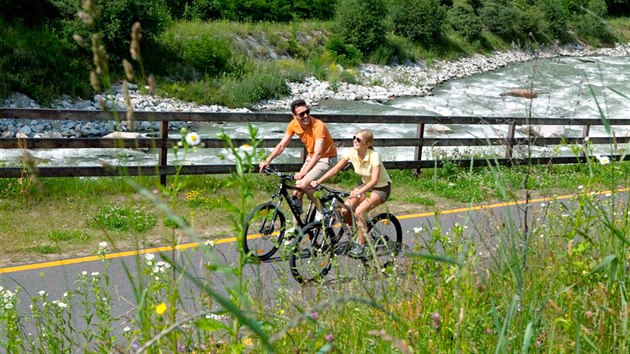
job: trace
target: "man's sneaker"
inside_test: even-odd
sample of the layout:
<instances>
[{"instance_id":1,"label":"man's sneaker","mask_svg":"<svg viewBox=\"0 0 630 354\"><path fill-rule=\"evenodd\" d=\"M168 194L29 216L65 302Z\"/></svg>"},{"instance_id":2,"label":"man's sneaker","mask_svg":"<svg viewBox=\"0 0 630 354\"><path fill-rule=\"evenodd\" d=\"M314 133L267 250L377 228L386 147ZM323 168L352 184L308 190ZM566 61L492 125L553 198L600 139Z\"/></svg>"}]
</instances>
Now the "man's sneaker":
<instances>
[{"instance_id":1,"label":"man's sneaker","mask_svg":"<svg viewBox=\"0 0 630 354\"><path fill-rule=\"evenodd\" d=\"M363 255L365 250L365 246L357 243L354 243L349 253L350 256L355 258L359 258Z\"/></svg>"}]
</instances>

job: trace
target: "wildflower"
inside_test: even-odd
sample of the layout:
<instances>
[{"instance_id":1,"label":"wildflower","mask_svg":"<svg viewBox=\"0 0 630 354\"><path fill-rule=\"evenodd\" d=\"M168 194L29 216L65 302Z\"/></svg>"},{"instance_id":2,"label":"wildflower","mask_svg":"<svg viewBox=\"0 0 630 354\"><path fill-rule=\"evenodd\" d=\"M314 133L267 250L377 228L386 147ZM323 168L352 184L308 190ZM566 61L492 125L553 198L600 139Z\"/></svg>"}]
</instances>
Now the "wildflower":
<instances>
[{"instance_id":1,"label":"wildflower","mask_svg":"<svg viewBox=\"0 0 630 354\"><path fill-rule=\"evenodd\" d=\"M86 276L87 275L87 271L82 271L81 275Z\"/></svg>"},{"instance_id":2,"label":"wildflower","mask_svg":"<svg viewBox=\"0 0 630 354\"><path fill-rule=\"evenodd\" d=\"M108 242L103 242L105 241L99 243L99 248L106 248L108 244L106 243Z\"/></svg>"},{"instance_id":3,"label":"wildflower","mask_svg":"<svg viewBox=\"0 0 630 354\"><path fill-rule=\"evenodd\" d=\"M92 272L91 275L95 277L98 276L99 276L99 272Z\"/></svg>"},{"instance_id":4,"label":"wildflower","mask_svg":"<svg viewBox=\"0 0 630 354\"><path fill-rule=\"evenodd\" d=\"M151 253L146 253L144 257L146 261L150 262L151 261L155 258L155 255Z\"/></svg>"},{"instance_id":5,"label":"wildflower","mask_svg":"<svg viewBox=\"0 0 630 354\"><path fill-rule=\"evenodd\" d=\"M4 307L4 308L8 310L13 308L13 304L11 303L6 303Z\"/></svg>"},{"instance_id":6,"label":"wildflower","mask_svg":"<svg viewBox=\"0 0 630 354\"><path fill-rule=\"evenodd\" d=\"M310 313L310 318L314 320L317 320L318 318L318 313L314 311Z\"/></svg>"},{"instance_id":7,"label":"wildflower","mask_svg":"<svg viewBox=\"0 0 630 354\"><path fill-rule=\"evenodd\" d=\"M215 246L215 242L211 240L209 240L205 242L206 246L213 247Z\"/></svg>"},{"instance_id":8,"label":"wildflower","mask_svg":"<svg viewBox=\"0 0 630 354\"><path fill-rule=\"evenodd\" d=\"M431 317L432 324L431 324L434 329L438 329L440 327L441 323L441 318L439 313L437 312L436 312L432 314Z\"/></svg>"},{"instance_id":9,"label":"wildflower","mask_svg":"<svg viewBox=\"0 0 630 354\"><path fill-rule=\"evenodd\" d=\"M331 333L330 333L325 336L325 340L328 342L332 342L334 339L334 335Z\"/></svg>"},{"instance_id":10,"label":"wildflower","mask_svg":"<svg viewBox=\"0 0 630 354\"><path fill-rule=\"evenodd\" d=\"M197 133L193 132L191 132L187 134L185 138L186 142L191 146L193 146L197 145L201 142L200 137Z\"/></svg>"},{"instance_id":11,"label":"wildflower","mask_svg":"<svg viewBox=\"0 0 630 354\"><path fill-rule=\"evenodd\" d=\"M541 203L540 206L544 208L546 205L545 203Z\"/></svg>"},{"instance_id":12,"label":"wildflower","mask_svg":"<svg viewBox=\"0 0 630 354\"><path fill-rule=\"evenodd\" d=\"M167 305L163 302L156 306L155 310L158 315L162 316L167 310Z\"/></svg>"},{"instance_id":13,"label":"wildflower","mask_svg":"<svg viewBox=\"0 0 630 354\"><path fill-rule=\"evenodd\" d=\"M598 160L601 165L606 165L610 163L610 158L607 156L600 156L602 157L598 157Z\"/></svg>"},{"instance_id":14,"label":"wildflower","mask_svg":"<svg viewBox=\"0 0 630 354\"><path fill-rule=\"evenodd\" d=\"M582 185L580 185L577 187L579 191L580 190L581 190L585 187Z\"/></svg>"},{"instance_id":15,"label":"wildflower","mask_svg":"<svg viewBox=\"0 0 630 354\"><path fill-rule=\"evenodd\" d=\"M422 230L422 227L416 227L413 229L414 233L418 234L422 232L423 228Z\"/></svg>"},{"instance_id":16,"label":"wildflower","mask_svg":"<svg viewBox=\"0 0 630 354\"><path fill-rule=\"evenodd\" d=\"M46 291L42 290L41 290L37 293L42 297L46 295Z\"/></svg>"},{"instance_id":17,"label":"wildflower","mask_svg":"<svg viewBox=\"0 0 630 354\"><path fill-rule=\"evenodd\" d=\"M254 150L252 146L248 144L244 144L239 147L239 150L243 151L249 154L251 154L253 151Z\"/></svg>"},{"instance_id":18,"label":"wildflower","mask_svg":"<svg viewBox=\"0 0 630 354\"><path fill-rule=\"evenodd\" d=\"M127 326L123 328L123 332L126 333L130 331L131 329L131 328Z\"/></svg>"},{"instance_id":19,"label":"wildflower","mask_svg":"<svg viewBox=\"0 0 630 354\"><path fill-rule=\"evenodd\" d=\"M282 309L280 310L278 310L278 314L281 315L282 315L286 312Z\"/></svg>"},{"instance_id":20,"label":"wildflower","mask_svg":"<svg viewBox=\"0 0 630 354\"><path fill-rule=\"evenodd\" d=\"M585 137L584 140L584 142L589 142L590 140L590 138L589 137Z\"/></svg>"},{"instance_id":21,"label":"wildflower","mask_svg":"<svg viewBox=\"0 0 630 354\"><path fill-rule=\"evenodd\" d=\"M244 338L242 341L243 344L248 347L253 345L253 341L252 339L248 337L249 338Z\"/></svg>"},{"instance_id":22,"label":"wildflower","mask_svg":"<svg viewBox=\"0 0 630 354\"><path fill-rule=\"evenodd\" d=\"M69 306L65 303L60 301L58 303L57 301L57 306L60 308L64 309L68 307Z\"/></svg>"},{"instance_id":23,"label":"wildflower","mask_svg":"<svg viewBox=\"0 0 630 354\"><path fill-rule=\"evenodd\" d=\"M223 316L212 313L206 315L206 318L211 319L213 319L219 321L223 319L225 317Z\"/></svg>"}]
</instances>

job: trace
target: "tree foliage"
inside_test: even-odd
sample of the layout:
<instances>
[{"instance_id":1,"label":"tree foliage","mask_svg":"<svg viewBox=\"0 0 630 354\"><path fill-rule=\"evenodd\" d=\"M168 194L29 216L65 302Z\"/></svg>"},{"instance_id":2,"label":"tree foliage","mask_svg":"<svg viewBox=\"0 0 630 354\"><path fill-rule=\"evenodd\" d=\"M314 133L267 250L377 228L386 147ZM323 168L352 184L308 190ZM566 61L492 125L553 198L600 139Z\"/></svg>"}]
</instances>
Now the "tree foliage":
<instances>
[{"instance_id":1,"label":"tree foliage","mask_svg":"<svg viewBox=\"0 0 630 354\"><path fill-rule=\"evenodd\" d=\"M340 0L337 7L334 22L334 31L340 38L348 44L352 45L365 54L371 53L376 49L384 42L386 29L385 20L387 14L387 10L382 0Z\"/></svg>"},{"instance_id":2,"label":"tree foliage","mask_svg":"<svg viewBox=\"0 0 630 354\"><path fill-rule=\"evenodd\" d=\"M447 22L456 33L469 40L474 40L480 38L483 28L482 21L476 13L470 0L455 0L452 6L447 13Z\"/></svg>"},{"instance_id":3,"label":"tree foliage","mask_svg":"<svg viewBox=\"0 0 630 354\"><path fill-rule=\"evenodd\" d=\"M392 27L395 34L411 39L416 42L425 45L429 45L437 38L442 38L443 27L446 17L446 9L440 5L439 0L401 0L395 2L390 12Z\"/></svg>"}]
</instances>

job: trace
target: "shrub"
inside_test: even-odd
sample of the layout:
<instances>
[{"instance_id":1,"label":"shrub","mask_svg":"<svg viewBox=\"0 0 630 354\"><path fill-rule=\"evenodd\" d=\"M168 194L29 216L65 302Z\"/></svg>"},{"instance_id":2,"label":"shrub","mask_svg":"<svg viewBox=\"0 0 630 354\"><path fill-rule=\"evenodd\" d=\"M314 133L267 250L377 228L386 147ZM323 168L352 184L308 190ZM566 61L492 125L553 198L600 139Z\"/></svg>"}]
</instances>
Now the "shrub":
<instances>
[{"instance_id":1,"label":"shrub","mask_svg":"<svg viewBox=\"0 0 630 354\"><path fill-rule=\"evenodd\" d=\"M568 7L566 3L562 1L552 0L540 0L537 5L541 7L544 14L545 19L547 22L547 31L552 37L564 43L568 42L571 36L568 31L568 26L570 15Z\"/></svg>"},{"instance_id":2,"label":"shrub","mask_svg":"<svg viewBox=\"0 0 630 354\"><path fill-rule=\"evenodd\" d=\"M227 71L232 55L230 44L227 40L211 35L204 35L180 41L181 45L179 52L182 60L196 69L207 75L214 76L223 72Z\"/></svg>"},{"instance_id":3,"label":"shrub","mask_svg":"<svg viewBox=\"0 0 630 354\"><path fill-rule=\"evenodd\" d=\"M351 45L345 44L343 40L337 36L332 36L326 43L325 48L331 53L337 62L343 65L350 66L354 66L358 64L362 56L361 52L358 49Z\"/></svg>"},{"instance_id":4,"label":"shrub","mask_svg":"<svg viewBox=\"0 0 630 354\"><path fill-rule=\"evenodd\" d=\"M446 10L440 4L439 0L401 0L396 2L391 11L390 18L393 28L395 34L411 39L421 44L428 45L434 43L436 38L442 37L443 26L446 16Z\"/></svg>"},{"instance_id":5,"label":"shrub","mask_svg":"<svg viewBox=\"0 0 630 354\"><path fill-rule=\"evenodd\" d=\"M613 42L614 38L608 29L607 25L603 19L607 12L607 8L605 0L588 0L585 5L576 10L577 13L573 15L571 22L577 36L583 38L590 40L601 41L608 43Z\"/></svg>"},{"instance_id":6,"label":"shrub","mask_svg":"<svg viewBox=\"0 0 630 354\"><path fill-rule=\"evenodd\" d=\"M507 41L522 40L526 34L524 30L525 26L524 16L521 10L511 2L506 0L489 0L479 11L479 15L483 23L487 26L488 30Z\"/></svg>"},{"instance_id":7,"label":"shrub","mask_svg":"<svg viewBox=\"0 0 630 354\"><path fill-rule=\"evenodd\" d=\"M120 59L129 57L130 34L132 25L136 22L140 22L142 27L142 41L143 45L155 42L157 37L166 29L171 20L165 0L92 0L95 8L99 9L100 15L96 22L96 27L88 30L76 15L79 10L79 2L75 0L56 0L54 3L61 12L65 19L64 33L69 38L74 33L78 33L89 39L93 29L101 34L111 62L120 63Z\"/></svg>"},{"instance_id":8,"label":"shrub","mask_svg":"<svg viewBox=\"0 0 630 354\"><path fill-rule=\"evenodd\" d=\"M386 31L384 19L386 17L387 11L382 0L340 0L336 8L333 29L336 34L346 43L354 46L365 54L371 53L383 43Z\"/></svg>"},{"instance_id":9,"label":"shrub","mask_svg":"<svg viewBox=\"0 0 630 354\"><path fill-rule=\"evenodd\" d=\"M457 34L469 40L474 40L480 38L483 27L481 20L474 10L469 0L455 0L452 8L447 11L447 22Z\"/></svg>"},{"instance_id":10,"label":"shrub","mask_svg":"<svg viewBox=\"0 0 630 354\"><path fill-rule=\"evenodd\" d=\"M0 20L0 97L6 97L12 92L20 92L42 103L46 103L63 93L78 96L88 95L90 91L87 75L90 63L88 59L78 55L78 49L75 44L60 39L47 29L33 28L28 28L18 23L11 26L3 24Z\"/></svg>"}]
</instances>

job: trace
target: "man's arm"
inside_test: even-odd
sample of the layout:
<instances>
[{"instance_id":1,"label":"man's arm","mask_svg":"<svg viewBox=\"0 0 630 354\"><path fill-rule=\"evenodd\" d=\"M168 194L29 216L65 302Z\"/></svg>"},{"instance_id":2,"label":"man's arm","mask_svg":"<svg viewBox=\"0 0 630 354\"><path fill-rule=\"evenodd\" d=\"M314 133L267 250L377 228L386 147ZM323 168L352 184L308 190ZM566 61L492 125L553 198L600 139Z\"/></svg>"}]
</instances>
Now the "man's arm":
<instances>
[{"instance_id":1,"label":"man's arm","mask_svg":"<svg viewBox=\"0 0 630 354\"><path fill-rule=\"evenodd\" d=\"M287 133L286 133L280 142L275 146L270 155L268 155L266 159L263 161L259 163L259 171L261 171L270 164L272 160L283 153L283 152L289 144L293 136Z\"/></svg>"},{"instance_id":2,"label":"man's arm","mask_svg":"<svg viewBox=\"0 0 630 354\"><path fill-rule=\"evenodd\" d=\"M308 164L302 167L302 168L295 176L295 180L301 180L318 162L323 152L324 138L319 138L315 140L314 151Z\"/></svg>"}]
</instances>

